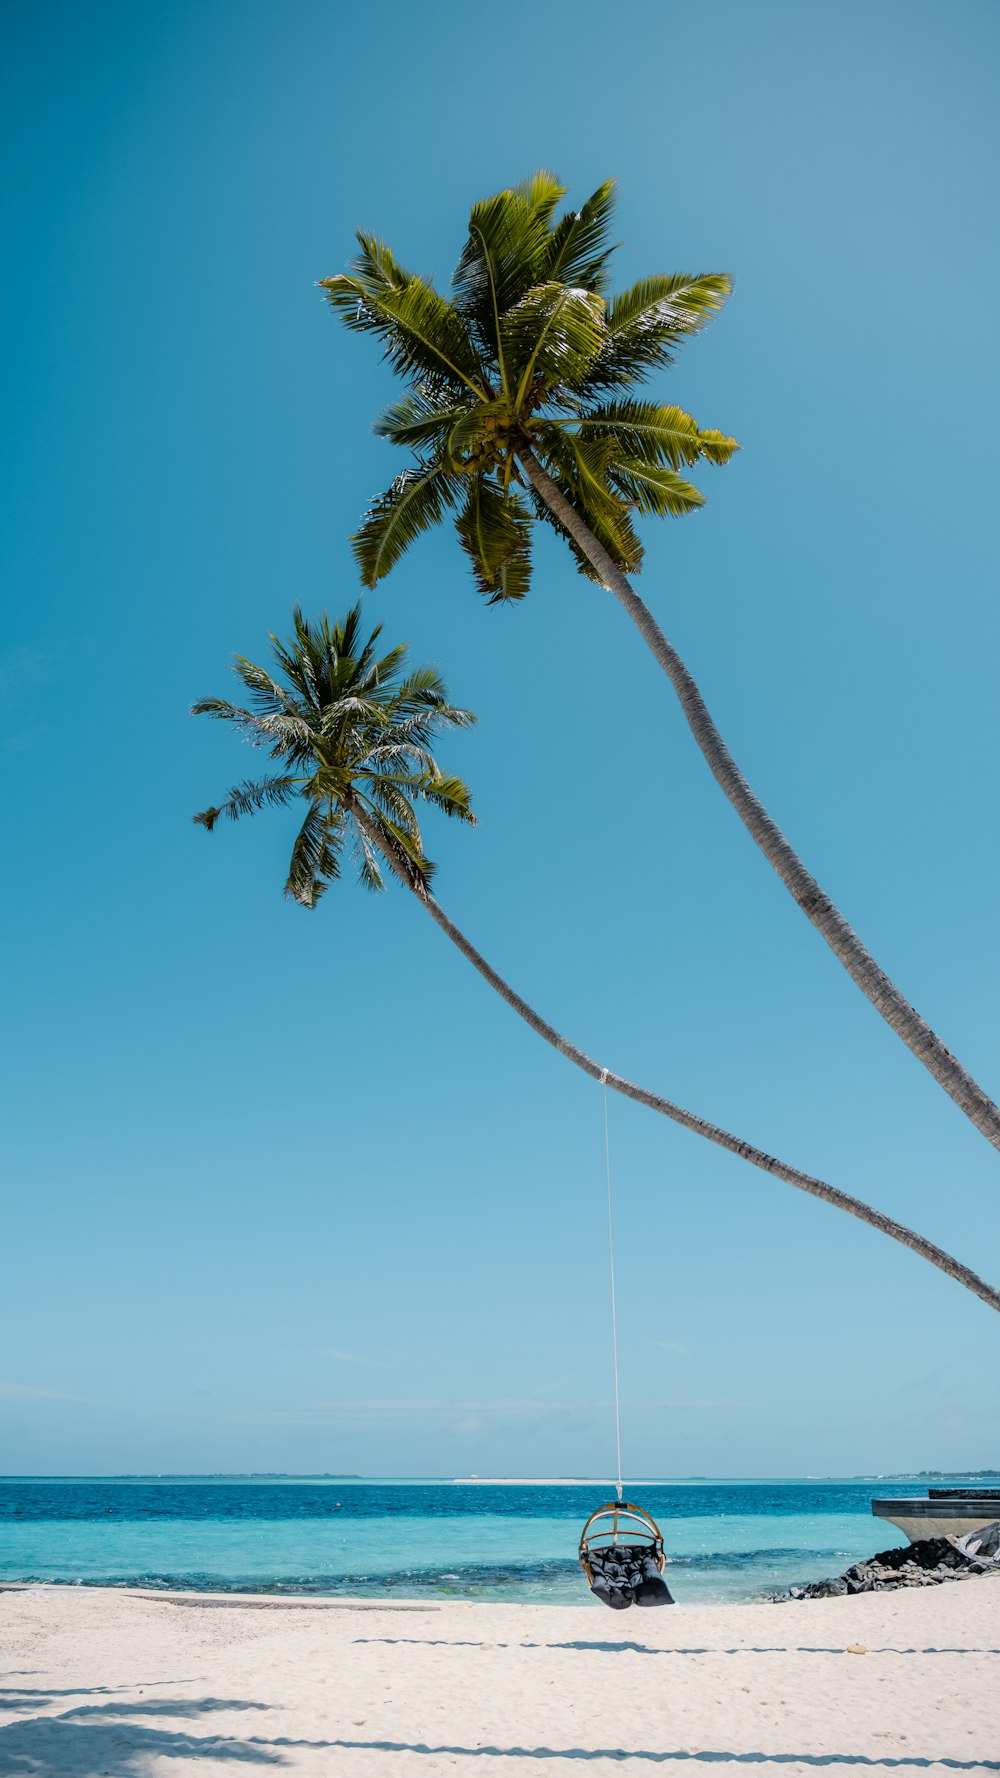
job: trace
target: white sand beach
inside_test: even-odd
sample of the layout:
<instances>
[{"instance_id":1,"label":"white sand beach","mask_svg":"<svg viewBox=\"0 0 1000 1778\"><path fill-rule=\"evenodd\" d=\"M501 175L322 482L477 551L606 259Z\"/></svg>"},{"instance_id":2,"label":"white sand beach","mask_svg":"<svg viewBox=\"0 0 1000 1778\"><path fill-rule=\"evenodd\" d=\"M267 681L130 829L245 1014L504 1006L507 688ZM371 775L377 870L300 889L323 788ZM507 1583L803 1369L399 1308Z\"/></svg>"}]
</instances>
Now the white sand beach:
<instances>
[{"instance_id":1,"label":"white sand beach","mask_svg":"<svg viewBox=\"0 0 1000 1778\"><path fill-rule=\"evenodd\" d=\"M0 1594L0 1774L42 1778L222 1778L243 1767L268 1766L314 1778L390 1778L405 1773L550 1778L583 1761L587 1771L745 1767L788 1774L881 1768L900 1773L1000 1771L1000 1583L986 1578L941 1587L818 1601L612 1613L592 1605L563 1608L463 1603L286 1602L61 1588L14 1589Z\"/></svg>"}]
</instances>

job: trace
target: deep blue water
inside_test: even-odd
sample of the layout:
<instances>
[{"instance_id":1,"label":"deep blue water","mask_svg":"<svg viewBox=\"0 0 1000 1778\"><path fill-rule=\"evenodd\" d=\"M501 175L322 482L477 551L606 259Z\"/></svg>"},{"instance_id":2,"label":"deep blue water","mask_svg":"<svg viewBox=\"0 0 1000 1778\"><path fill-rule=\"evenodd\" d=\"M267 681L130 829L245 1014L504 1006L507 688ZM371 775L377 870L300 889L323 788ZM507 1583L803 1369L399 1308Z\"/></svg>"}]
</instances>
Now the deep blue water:
<instances>
[{"instance_id":1,"label":"deep blue water","mask_svg":"<svg viewBox=\"0 0 1000 1778\"><path fill-rule=\"evenodd\" d=\"M557 1603L584 1602L589 1598L575 1556L582 1521L609 1493L600 1484L526 1486L331 1479L219 1478L0 1479L0 1579L218 1590L409 1597L448 1596ZM680 1602L745 1599L843 1570L849 1563L904 1539L869 1513L872 1495L919 1495L927 1484L881 1479L857 1481L706 1481L630 1483L627 1494L650 1510L665 1533L671 1589Z\"/></svg>"}]
</instances>

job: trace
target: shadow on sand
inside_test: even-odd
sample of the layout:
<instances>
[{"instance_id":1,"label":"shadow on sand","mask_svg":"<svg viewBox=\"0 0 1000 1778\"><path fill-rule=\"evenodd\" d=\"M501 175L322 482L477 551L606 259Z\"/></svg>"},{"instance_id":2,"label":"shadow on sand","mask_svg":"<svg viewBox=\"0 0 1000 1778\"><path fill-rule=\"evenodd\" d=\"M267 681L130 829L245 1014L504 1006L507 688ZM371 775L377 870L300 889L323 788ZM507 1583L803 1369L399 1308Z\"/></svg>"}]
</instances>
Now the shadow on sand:
<instances>
[{"instance_id":1,"label":"shadow on sand","mask_svg":"<svg viewBox=\"0 0 1000 1778\"><path fill-rule=\"evenodd\" d=\"M56 1714L20 1717L0 1730L0 1771L4 1778L86 1778L144 1778L160 1758L191 1762L199 1760L278 1766L288 1763L282 1750L299 1747L326 1748L330 1743L250 1736L245 1739L150 1725L145 1718L208 1716L214 1712L268 1710L267 1704L239 1699L144 1698L82 1703ZM12 1688L0 1693L0 1711L32 1711L73 1694L84 1700L119 1688L98 1688L68 1692Z\"/></svg>"},{"instance_id":2,"label":"shadow on sand","mask_svg":"<svg viewBox=\"0 0 1000 1778\"><path fill-rule=\"evenodd\" d=\"M929 1758L913 1755L873 1757L855 1754L769 1753L679 1749L665 1751L613 1748L556 1748L548 1746L525 1747L488 1745L470 1746L342 1739L329 1743L333 1747L349 1750L366 1749L394 1754L415 1753L439 1759L465 1757L524 1758L535 1760L563 1759L584 1761L613 1760L620 1764L632 1761L655 1763L686 1762L706 1764L775 1765L800 1765L810 1768L845 1766L855 1769L912 1768L931 1770L941 1769L973 1772L1000 1771L1000 1761L961 1760L947 1757Z\"/></svg>"}]
</instances>

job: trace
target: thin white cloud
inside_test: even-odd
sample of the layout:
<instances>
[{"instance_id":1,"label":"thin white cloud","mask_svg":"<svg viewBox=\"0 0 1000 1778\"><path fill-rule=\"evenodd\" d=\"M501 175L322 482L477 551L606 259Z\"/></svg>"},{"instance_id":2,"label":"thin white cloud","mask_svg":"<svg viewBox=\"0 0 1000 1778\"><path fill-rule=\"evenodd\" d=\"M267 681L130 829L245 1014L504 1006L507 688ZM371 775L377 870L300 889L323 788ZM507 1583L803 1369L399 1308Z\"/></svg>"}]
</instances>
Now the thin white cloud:
<instances>
[{"instance_id":1,"label":"thin white cloud","mask_svg":"<svg viewBox=\"0 0 1000 1778\"><path fill-rule=\"evenodd\" d=\"M558 1418L568 1420L611 1411L611 1400L569 1401L526 1399L504 1399L488 1402L458 1399L412 1398L366 1398L308 1403L301 1406L225 1416L228 1424L308 1429L336 1426L342 1429L371 1429L418 1422L424 1430L451 1431L462 1429L513 1428L536 1425ZM721 1398L674 1398L623 1402L623 1407L631 1411L723 1411L747 1406L744 1402Z\"/></svg>"},{"instance_id":2,"label":"thin white cloud","mask_svg":"<svg viewBox=\"0 0 1000 1778\"><path fill-rule=\"evenodd\" d=\"M654 1346L660 1349L672 1352L680 1356L689 1357L690 1355L689 1349L682 1343L678 1341L668 1340L657 1340L653 1342Z\"/></svg>"},{"instance_id":3,"label":"thin white cloud","mask_svg":"<svg viewBox=\"0 0 1000 1778\"><path fill-rule=\"evenodd\" d=\"M320 1349L320 1356L337 1361L373 1366L379 1368L392 1368L387 1362L365 1355L360 1355L340 1349L327 1347Z\"/></svg>"},{"instance_id":4,"label":"thin white cloud","mask_svg":"<svg viewBox=\"0 0 1000 1778\"><path fill-rule=\"evenodd\" d=\"M43 1399L78 1403L85 1399L74 1395L40 1386L0 1382L0 1399Z\"/></svg>"},{"instance_id":5,"label":"thin white cloud","mask_svg":"<svg viewBox=\"0 0 1000 1778\"><path fill-rule=\"evenodd\" d=\"M732 1409L747 1406L746 1402L729 1399L685 1399L683 1400L664 1400L652 1401L644 1405L653 1408L663 1410L703 1409Z\"/></svg>"},{"instance_id":6,"label":"thin white cloud","mask_svg":"<svg viewBox=\"0 0 1000 1778\"><path fill-rule=\"evenodd\" d=\"M416 1420L424 1427L448 1430L460 1422L473 1420L498 1425L537 1422L575 1409L577 1404L529 1400L482 1402L433 1398L414 1399L367 1398L350 1401L321 1402L296 1408L226 1416L229 1424L298 1427L346 1426L371 1427Z\"/></svg>"}]
</instances>

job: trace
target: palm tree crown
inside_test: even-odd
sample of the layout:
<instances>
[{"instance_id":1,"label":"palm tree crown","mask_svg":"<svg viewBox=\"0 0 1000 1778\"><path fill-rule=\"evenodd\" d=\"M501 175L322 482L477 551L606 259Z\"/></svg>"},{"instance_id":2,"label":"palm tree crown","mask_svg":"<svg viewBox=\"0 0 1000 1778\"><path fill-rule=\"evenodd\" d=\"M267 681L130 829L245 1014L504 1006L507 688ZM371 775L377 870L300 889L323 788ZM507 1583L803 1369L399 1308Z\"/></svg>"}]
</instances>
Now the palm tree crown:
<instances>
[{"instance_id":1,"label":"palm tree crown","mask_svg":"<svg viewBox=\"0 0 1000 1778\"><path fill-rule=\"evenodd\" d=\"M449 298L398 264L385 242L359 230L360 251L348 273L321 281L326 296L349 328L381 337L391 364L410 385L408 394L384 413L374 430L417 457L372 505L353 543L365 585L372 586L393 567L413 539L452 511L478 586L492 601L523 598L529 584L532 518L542 516L567 539L583 572L596 577L594 567L522 470L539 463L623 572L635 572L643 557L632 514L682 515L704 504L702 494L680 473L701 459L723 464L738 447L734 438L699 426L683 409L633 399L628 394L654 370L670 364L677 345L700 330L727 298L732 284L725 274L654 276L610 299L606 297L614 182L603 183L579 210L554 219L565 188L543 170L522 185L475 204Z\"/></svg>"},{"instance_id":2,"label":"palm tree crown","mask_svg":"<svg viewBox=\"0 0 1000 1778\"><path fill-rule=\"evenodd\" d=\"M285 644L270 636L278 677L238 655L233 669L249 693L248 708L210 697L194 703L193 712L233 723L254 745L266 748L282 770L235 786L220 805L200 812L194 819L210 831L222 815L234 820L267 807L304 800L308 807L292 849L285 894L312 909L330 882L339 877L345 845L353 848L361 882L374 891L383 887L379 852L411 888L424 892L434 870L424 853L414 802L422 801L473 824L469 790L459 778L444 776L430 749L435 734L444 728L469 726L476 718L449 703L439 672L427 666L405 673L405 644L378 658L375 647L382 626L362 637L360 605L342 619L311 624L297 607L293 613L294 635Z\"/></svg>"}]
</instances>

